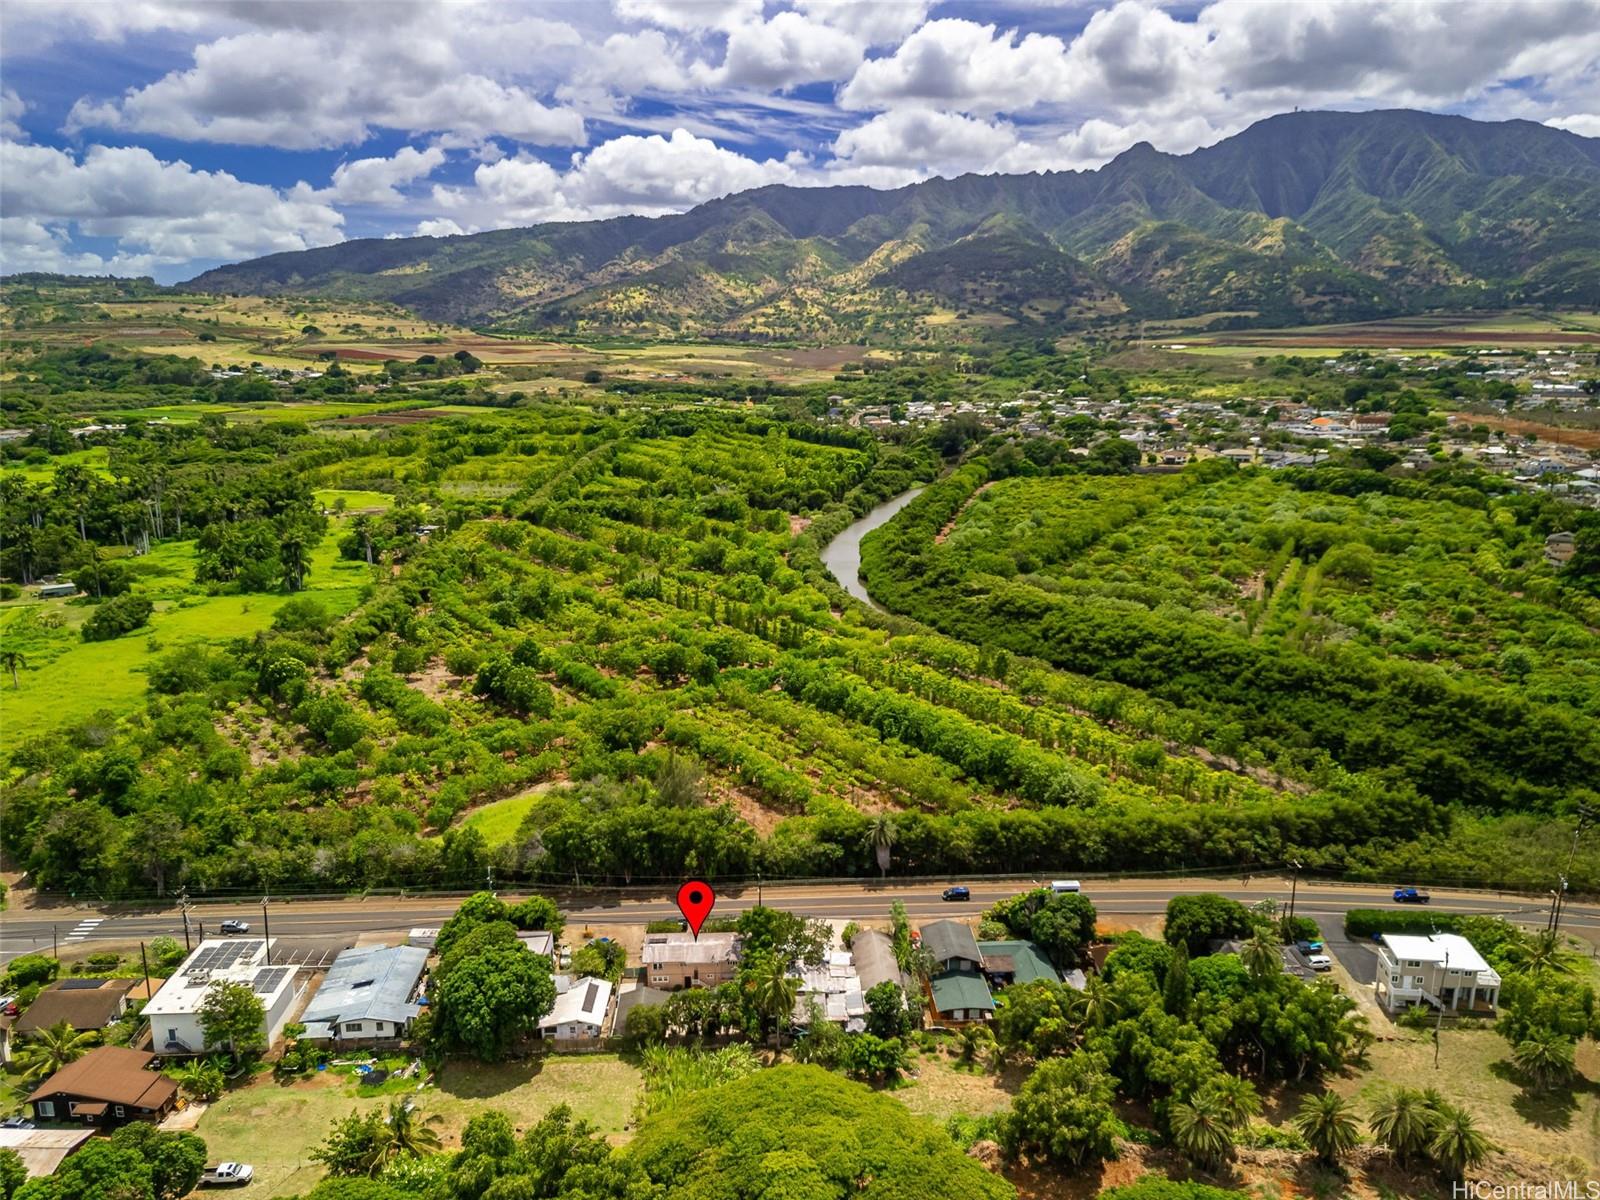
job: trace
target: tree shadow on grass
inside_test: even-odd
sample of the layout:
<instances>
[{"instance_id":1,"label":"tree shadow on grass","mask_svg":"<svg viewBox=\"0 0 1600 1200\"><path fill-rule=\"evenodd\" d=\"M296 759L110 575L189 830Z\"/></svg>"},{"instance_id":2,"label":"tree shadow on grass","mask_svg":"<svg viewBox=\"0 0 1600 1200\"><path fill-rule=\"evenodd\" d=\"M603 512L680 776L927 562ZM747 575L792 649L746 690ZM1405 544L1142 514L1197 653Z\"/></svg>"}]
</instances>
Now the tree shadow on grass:
<instances>
[{"instance_id":1,"label":"tree shadow on grass","mask_svg":"<svg viewBox=\"0 0 1600 1200\"><path fill-rule=\"evenodd\" d=\"M1521 1090L1512 1098L1512 1108L1523 1121L1541 1130L1568 1131L1579 1106L1579 1095L1600 1091L1593 1083L1580 1076L1567 1086L1541 1090L1532 1088L1509 1061L1499 1061L1490 1065L1489 1071L1498 1078L1518 1085Z\"/></svg>"},{"instance_id":2,"label":"tree shadow on grass","mask_svg":"<svg viewBox=\"0 0 1600 1200\"><path fill-rule=\"evenodd\" d=\"M463 1100L489 1099L533 1081L543 1072L547 1055L536 1055L526 1059L493 1064L482 1064L470 1059L451 1059L433 1076L433 1083L441 1093Z\"/></svg>"}]
</instances>

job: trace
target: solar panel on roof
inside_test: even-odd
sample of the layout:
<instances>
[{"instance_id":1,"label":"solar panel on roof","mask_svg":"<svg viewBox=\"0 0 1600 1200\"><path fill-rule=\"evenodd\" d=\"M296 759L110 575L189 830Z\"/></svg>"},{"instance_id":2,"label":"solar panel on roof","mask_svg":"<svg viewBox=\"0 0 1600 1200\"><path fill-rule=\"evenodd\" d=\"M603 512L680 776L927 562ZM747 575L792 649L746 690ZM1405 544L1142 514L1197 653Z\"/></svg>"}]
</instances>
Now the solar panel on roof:
<instances>
[{"instance_id":1,"label":"solar panel on roof","mask_svg":"<svg viewBox=\"0 0 1600 1200\"><path fill-rule=\"evenodd\" d=\"M599 989L598 983L591 981L587 987L582 1007L585 1012L589 1011L593 1008L596 996Z\"/></svg>"},{"instance_id":2,"label":"solar panel on roof","mask_svg":"<svg viewBox=\"0 0 1600 1200\"><path fill-rule=\"evenodd\" d=\"M275 991L284 977L289 974L292 968L286 967L270 967L258 971L253 980L253 989L256 993L265 995Z\"/></svg>"}]
</instances>

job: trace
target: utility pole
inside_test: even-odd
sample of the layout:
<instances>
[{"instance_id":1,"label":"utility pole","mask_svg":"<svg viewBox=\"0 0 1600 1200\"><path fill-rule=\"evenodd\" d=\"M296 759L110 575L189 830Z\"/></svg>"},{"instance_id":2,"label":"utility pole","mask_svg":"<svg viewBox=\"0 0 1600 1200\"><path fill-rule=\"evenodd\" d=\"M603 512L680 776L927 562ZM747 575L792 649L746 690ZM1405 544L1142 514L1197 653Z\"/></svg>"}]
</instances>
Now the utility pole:
<instances>
[{"instance_id":1,"label":"utility pole","mask_svg":"<svg viewBox=\"0 0 1600 1200\"><path fill-rule=\"evenodd\" d=\"M265 963L271 966L271 946L270 925L268 913L268 897L264 895L261 902L263 920L265 956Z\"/></svg>"},{"instance_id":2,"label":"utility pole","mask_svg":"<svg viewBox=\"0 0 1600 1200\"><path fill-rule=\"evenodd\" d=\"M150 976L149 974L145 943L141 940L140 944L141 958L141 962L143 973L143 978L146 984L146 991Z\"/></svg>"},{"instance_id":3,"label":"utility pole","mask_svg":"<svg viewBox=\"0 0 1600 1200\"><path fill-rule=\"evenodd\" d=\"M492 864L486 867L486 890L493 895L494 890L493 871Z\"/></svg>"},{"instance_id":4,"label":"utility pole","mask_svg":"<svg viewBox=\"0 0 1600 1200\"><path fill-rule=\"evenodd\" d=\"M59 953L57 941L57 928L53 923L52 928L52 954L59 964Z\"/></svg>"},{"instance_id":5,"label":"utility pole","mask_svg":"<svg viewBox=\"0 0 1600 1200\"><path fill-rule=\"evenodd\" d=\"M1553 906L1550 928L1552 935L1558 932L1568 886L1568 881L1573 867L1581 836L1599 815L1591 805L1580 803L1566 870L1559 877L1560 884Z\"/></svg>"},{"instance_id":6,"label":"utility pole","mask_svg":"<svg viewBox=\"0 0 1600 1200\"><path fill-rule=\"evenodd\" d=\"M180 890L180 909L184 924L185 950L186 954L191 951L189 901L186 885Z\"/></svg>"},{"instance_id":7,"label":"utility pole","mask_svg":"<svg viewBox=\"0 0 1600 1200\"><path fill-rule=\"evenodd\" d=\"M1434 1045L1435 1049L1434 1064L1435 1070L1439 1067L1442 1021L1444 1010L1442 996L1437 998L1439 1006L1434 1033ZM1444 960L1444 980L1448 981L1449 970L1448 949L1446 949Z\"/></svg>"},{"instance_id":8,"label":"utility pole","mask_svg":"<svg viewBox=\"0 0 1600 1200\"><path fill-rule=\"evenodd\" d=\"M757 906L762 907L762 888L763 878L759 865L757 869L758 883L758 889Z\"/></svg>"},{"instance_id":9,"label":"utility pole","mask_svg":"<svg viewBox=\"0 0 1600 1200\"><path fill-rule=\"evenodd\" d=\"M1295 916L1298 874L1302 868L1302 864L1296 860L1291 860L1289 865L1292 869L1291 882L1291 896L1288 916L1291 924Z\"/></svg>"}]
</instances>

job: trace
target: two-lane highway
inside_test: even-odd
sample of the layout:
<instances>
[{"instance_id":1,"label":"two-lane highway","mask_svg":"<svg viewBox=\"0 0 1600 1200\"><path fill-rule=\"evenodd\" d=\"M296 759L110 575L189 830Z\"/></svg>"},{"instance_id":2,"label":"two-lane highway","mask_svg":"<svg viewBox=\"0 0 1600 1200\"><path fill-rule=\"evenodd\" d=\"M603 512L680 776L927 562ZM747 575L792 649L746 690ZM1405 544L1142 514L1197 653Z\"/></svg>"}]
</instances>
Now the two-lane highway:
<instances>
[{"instance_id":1,"label":"two-lane highway","mask_svg":"<svg viewBox=\"0 0 1600 1200\"><path fill-rule=\"evenodd\" d=\"M1025 880L971 882L971 899L964 903L941 901L942 884L839 883L741 887L718 896L715 916L738 914L760 901L810 917L869 922L886 920L895 901L903 902L914 921L973 913L1033 885ZM128 945L163 935L183 938L184 918L176 907L67 907L23 909L0 915L0 961L56 945L64 952L101 945ZM268 908L271 935L284 943L322 949L352 944L359 934L403 935L413 927L438 925L456 909L460 897L383 898L271 901ZM1084 892L1104 915L1133 917L1161 913L1173 895L1212 891L1248 904L1270 898L1287 905L1291 887L1289 879L1258 877L1250 881L1209 879L1085 881ZM564 907L574 934L586 926L641 924L678 915L670 893L566 893L557 889L549 892ZM1345 912L1354 908L1396 908L1387 888L1302 882L1297 891L1296 912L1317 919L1331 935ZM1523 924L1542 926L1548 902L1532 896L1478 892L1435 892L1432 910L1502 916ZM215 934L222 920L235 917L250 922L253 935L264 931L260 901L194 905L190 912L190 935ZM1600 905L1569 904L1562 928L1593 943L1600 942Z\"/></svg>"}]
</instances>

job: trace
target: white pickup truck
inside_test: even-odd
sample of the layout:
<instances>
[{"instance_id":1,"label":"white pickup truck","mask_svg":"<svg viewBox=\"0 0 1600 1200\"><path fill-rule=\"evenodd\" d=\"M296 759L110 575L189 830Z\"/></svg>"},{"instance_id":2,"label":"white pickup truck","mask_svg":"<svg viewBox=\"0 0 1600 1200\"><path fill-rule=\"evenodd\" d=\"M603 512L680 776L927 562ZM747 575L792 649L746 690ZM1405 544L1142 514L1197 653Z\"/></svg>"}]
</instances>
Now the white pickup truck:
<instances>
[{"instance_id":1,"label":"white pickup truck","mask_svg":"<svg viewBox=\"0 0 1600 1200\"><path fill-rule=\"evenodd\" d=\"M245 1186L253 1179L253 1167L248 1164L233 1162L224 1162L217 1165L208 1167L201 1173L200 1182L202 1186Z\"/></svg>"}]
</instances>

